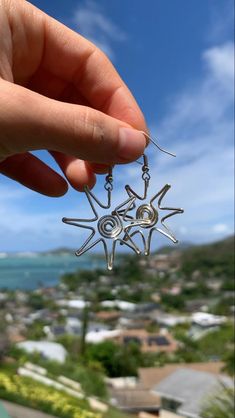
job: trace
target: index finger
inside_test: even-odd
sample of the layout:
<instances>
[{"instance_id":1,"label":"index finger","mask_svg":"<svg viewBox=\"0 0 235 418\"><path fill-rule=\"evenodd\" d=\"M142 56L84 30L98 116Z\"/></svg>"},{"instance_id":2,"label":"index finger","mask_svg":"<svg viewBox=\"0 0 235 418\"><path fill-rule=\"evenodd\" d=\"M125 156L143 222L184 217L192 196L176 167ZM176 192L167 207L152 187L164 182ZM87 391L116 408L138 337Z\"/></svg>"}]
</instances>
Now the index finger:
<instances>
[{"instance_id":1,"label":"index finger","mask_svg":"<svg viewBox=\"0 0 235 418\"><path fill-rule=\"evenodd\" d=\"M92 107L127 123L135 128L147 132L147 127L143 115L133 96L105 54L99 50L96 46L78 34L44 13L44 21L45 38L42 66L57 77L62 79L69 83L73 83L78 90L86 99Z\"/></svg>"}]
</instances>

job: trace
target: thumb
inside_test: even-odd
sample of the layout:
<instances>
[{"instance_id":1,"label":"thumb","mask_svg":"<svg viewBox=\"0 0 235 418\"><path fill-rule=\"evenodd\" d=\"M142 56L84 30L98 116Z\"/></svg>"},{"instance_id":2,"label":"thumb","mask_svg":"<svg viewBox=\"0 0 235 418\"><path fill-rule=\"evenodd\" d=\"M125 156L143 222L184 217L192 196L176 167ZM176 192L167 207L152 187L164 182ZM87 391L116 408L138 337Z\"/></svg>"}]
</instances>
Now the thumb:
<instances>
[{"instance_id":1,"label":"thumb","mask_svg":"<svg viewBox=\"0 0 235 418\"><path fill-rule=\"evenodd\" d=\"M0 83L0 106L1 110L0 119L0 160L14 154L39 149L48 149L65 153L81 159L99 163L111 164L127 162L135 160L143 153L146 145L145 135L127 124L89 107L65 103L47 98L18 85L4 81Z\"/></svg>"}]
</instances>

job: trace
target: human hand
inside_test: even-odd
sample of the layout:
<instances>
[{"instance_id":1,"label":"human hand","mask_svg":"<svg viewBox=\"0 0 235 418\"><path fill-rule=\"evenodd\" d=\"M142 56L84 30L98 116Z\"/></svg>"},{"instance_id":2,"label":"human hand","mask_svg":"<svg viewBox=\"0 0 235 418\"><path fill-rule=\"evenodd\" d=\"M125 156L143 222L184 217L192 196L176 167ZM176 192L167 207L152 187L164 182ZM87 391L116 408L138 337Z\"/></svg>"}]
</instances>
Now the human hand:
<instances>
[{"instance_id":1,"label":"human hand","mask_svg":"<svg viewBox=\"0 0 235 418\"><path fill-rule=\"evenodd\" d=\"M24 0L0 0L0 172L34 190L50 196L59 196L65 194L68 186L66 180L28 151L40 149L48 150L61 168L70 184L78 190L83 190L84 185L91 187L95 184L95 173L105 172L109 165L133 161L143 153L146 143L144 135L137 130L148 131L142 114L132 95L106 56L89 41L66 27Z\"/></svg>"}]
</instances>

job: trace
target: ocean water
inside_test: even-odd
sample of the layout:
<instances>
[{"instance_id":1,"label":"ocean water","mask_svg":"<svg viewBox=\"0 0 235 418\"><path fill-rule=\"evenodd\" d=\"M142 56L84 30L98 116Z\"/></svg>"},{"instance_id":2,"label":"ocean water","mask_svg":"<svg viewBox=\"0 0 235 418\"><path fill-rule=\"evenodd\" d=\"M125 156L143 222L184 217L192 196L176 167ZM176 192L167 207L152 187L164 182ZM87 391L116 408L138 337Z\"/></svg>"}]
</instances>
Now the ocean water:
<instances>
[{"instance_id":1,"label":"ocean water","mask_svg":"<svg viewBox=\"0 0 235 418\"><path fill-rule=\"evenodd\" d=\"M83 256L81 259L73 255L49 255L47 256L25 257L12 257L0 258L0 289L10 289L12 290L17 289L32 290L42 286L45 287L49 287L58 284L60 278L64 273L71 272L81 269L92 269L105 266L102 262L95 258Z\"/></svg>"}]
</instances>

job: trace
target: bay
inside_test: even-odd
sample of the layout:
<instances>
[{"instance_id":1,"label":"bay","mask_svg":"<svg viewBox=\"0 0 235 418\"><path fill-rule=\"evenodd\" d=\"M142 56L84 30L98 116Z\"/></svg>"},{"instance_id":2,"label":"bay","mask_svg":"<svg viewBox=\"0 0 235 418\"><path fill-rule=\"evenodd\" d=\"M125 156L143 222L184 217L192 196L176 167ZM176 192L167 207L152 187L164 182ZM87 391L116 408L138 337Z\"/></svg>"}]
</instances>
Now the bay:
<instances>
[{"instance_id":1,"label":"bay","mask_svg":"<svg viewBox=\"0 0 235 418\"><path fill-rule=\"evenodd\" d=\"M54 255L42 256L38 255L34 257L16 257L12 256L0 259L0 289L4 289L13 290L17 289L26 290L33 290L42 287L49 287L57 285L61 276L65 273L69 272L73 272L77 270L87 269L91 270L100 267L104 267L104 263L100 259L84 256L80 259L73 255Z\"/></svg>"}]
</instances>

